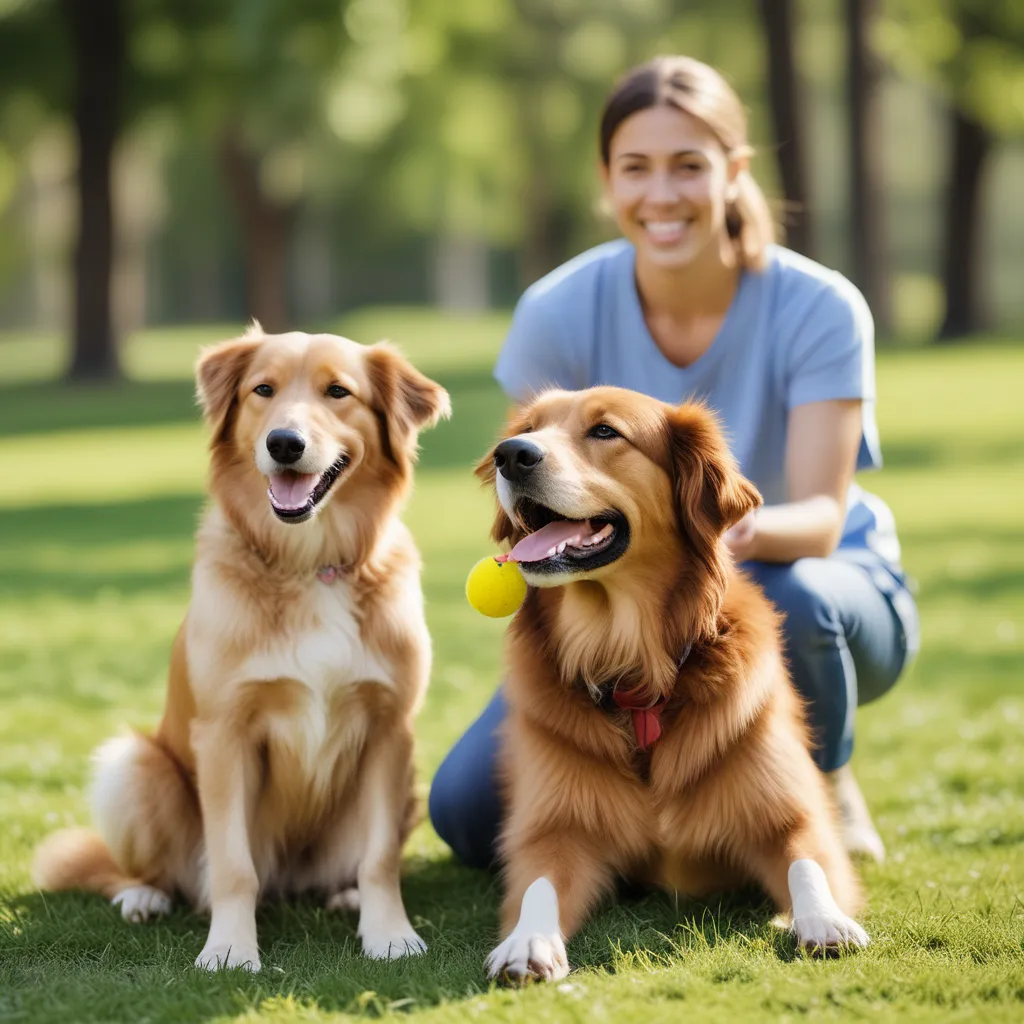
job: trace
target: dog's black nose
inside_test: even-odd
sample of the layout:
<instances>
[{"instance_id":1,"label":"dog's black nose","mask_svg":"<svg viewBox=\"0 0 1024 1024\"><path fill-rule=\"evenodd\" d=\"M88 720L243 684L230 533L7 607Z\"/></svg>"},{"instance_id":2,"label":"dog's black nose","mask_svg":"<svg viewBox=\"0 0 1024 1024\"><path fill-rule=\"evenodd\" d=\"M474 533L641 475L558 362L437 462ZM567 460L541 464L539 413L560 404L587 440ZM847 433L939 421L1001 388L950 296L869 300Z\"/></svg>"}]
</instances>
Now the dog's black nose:
<instances>
[{"instance_id":1,"label":"dog's black nose","mask_svg":"<svg viewBox=\"0 0 1024 1024\"><path fill-rule=\"evenodd\" d=\"M305 439L298 431L287 429L273 429L268 435L266 441L267 450L276 461L283 464L293 464L303 456L306 444Z\"/></svg>"},{"instance_id":2,"label":"dog's black nose","mask_svg":"<svg viewBox=\"0 0 1024 1024\"><path fill-rule=\"evenodd\" d=\"M544 450L536 444L520 437L516 437L501 442L496 448L494 454L495 468L509 481L523 481L544 458Z\"/></svg>"}]
</instances>

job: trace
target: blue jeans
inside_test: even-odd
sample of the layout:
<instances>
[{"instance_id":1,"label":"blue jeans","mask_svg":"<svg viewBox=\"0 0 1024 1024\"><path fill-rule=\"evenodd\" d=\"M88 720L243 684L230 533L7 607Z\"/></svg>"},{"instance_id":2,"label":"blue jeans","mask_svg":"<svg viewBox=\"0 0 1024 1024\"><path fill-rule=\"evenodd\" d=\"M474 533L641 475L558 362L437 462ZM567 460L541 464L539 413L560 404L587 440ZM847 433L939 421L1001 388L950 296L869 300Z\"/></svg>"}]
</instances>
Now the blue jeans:
<instances>
[{"instance_id":1,"label":"blue jeans","mask_svg":"<svg viewBox=\"0 0 1024 1024\"><path fill-rule=\"evenodd\" d=\"M848 556L841 551L829 558L803 558L791 564L746 563L744 567L785 616L784 637L786 653L794 683L806 700L815 743L814 757L824 772L841 768L852 756L855 707L877 699L893 686L918 644L916 607L904 584L869 553ZM479 717L453 747L435 775L429 796L429 812L434 828L461 861L470 866L485 867L492 863L502 812L496 771L497 729L505 714L505 702L500 688Z\"/></svg>"}]
</instances>

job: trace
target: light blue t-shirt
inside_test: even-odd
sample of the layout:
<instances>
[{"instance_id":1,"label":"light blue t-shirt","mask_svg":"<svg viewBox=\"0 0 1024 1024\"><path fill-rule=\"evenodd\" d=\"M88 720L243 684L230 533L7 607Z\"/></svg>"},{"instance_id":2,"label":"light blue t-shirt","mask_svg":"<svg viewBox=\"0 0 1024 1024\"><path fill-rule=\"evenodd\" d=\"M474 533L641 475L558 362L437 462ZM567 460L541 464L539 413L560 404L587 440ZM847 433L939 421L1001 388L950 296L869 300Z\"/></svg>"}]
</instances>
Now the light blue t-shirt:
<instances>
[{"instance_id":1,"label":"light blue t-shirt","mask_svg":"<svg viewBox=\"0 0 1024 1024\"><path fill-rule=\"evenodd\" d=\"M788 413L795 406L823 400L862 399L862 431L857 470L880 468L882 461L875 418L874 335L872 316L860 292L843 276L782 247L771 246L763 272L744 271L720 329L707 351L689 367L677 367L664 356L648 330L635 283L635 249L622 239L588 250L535 283L522 296L493 374L509 396L518 402L550 386L573 390L604 384L633 389L672 404L701 398L718 412L733 452L744 474L759 488L767 505L787 501L784 467ZM849 495L841 548L875 553L900 578L900 551L892 514L882 500L853 483Z\"/></svg>"}]
</instances>

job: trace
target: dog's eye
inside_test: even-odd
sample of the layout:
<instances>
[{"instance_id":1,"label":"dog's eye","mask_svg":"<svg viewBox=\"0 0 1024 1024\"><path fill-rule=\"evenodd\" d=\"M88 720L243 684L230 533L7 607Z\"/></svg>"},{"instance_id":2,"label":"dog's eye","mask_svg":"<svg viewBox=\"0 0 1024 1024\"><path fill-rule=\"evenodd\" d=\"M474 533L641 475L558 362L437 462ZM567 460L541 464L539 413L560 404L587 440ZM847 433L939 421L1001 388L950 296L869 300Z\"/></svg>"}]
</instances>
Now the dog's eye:
<instances>
[{"instance_id":1,"label":"dog's eye","mask_svg":"<svg viewBox=\"0 0 1024 1024\"><path fill-rule=\"evenodd\" d=\"M325 393L329 397L336 399L340 399L348 396L351 394L350 390L338 384L332 384L327 388Z\"/></svg>"},{"instance_id":2,"label":"dog's eye","mask_svg":"<svg viewBox=\"0 0 1024 1024\"><path fill-rule=\"evenodd\" d=\"M265 383L261 383L254 388L254 393L262 397L268 398L273 396L274 393L274 389L272 385Z\"/></svg>"},{"instance_id":3,"label":"dog's eye","mask_svg":"<svg viewBox=\"0 0 1024 1024\"><path fill-rule=\"evenodd\" d=\"M615 438L621 436L616 430L607 424L601 423L595 426L588 432L588 436L602 440Z\"/></svg>"}]
</instances>

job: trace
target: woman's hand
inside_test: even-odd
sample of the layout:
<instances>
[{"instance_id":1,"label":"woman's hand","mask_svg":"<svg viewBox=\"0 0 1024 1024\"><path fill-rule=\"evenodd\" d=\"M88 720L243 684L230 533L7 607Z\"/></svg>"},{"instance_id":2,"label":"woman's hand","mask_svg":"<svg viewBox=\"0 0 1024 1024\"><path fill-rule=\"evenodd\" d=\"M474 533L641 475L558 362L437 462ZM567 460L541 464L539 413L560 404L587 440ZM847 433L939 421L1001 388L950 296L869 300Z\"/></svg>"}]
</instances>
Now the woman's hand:
<instances>
[{"instance_id":1,"label":"woman's hand","mask_svg":"<svg viewBox=\"0 0 1024 1024\"><path fill-rule=\"evenodd\" d=\"M757 534L757 510L753 509L725 532L723 539L735 557L736 561L741 562L751 558L754 544Z\"/></svg>"}]
</instances>

